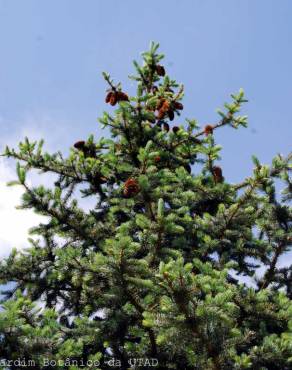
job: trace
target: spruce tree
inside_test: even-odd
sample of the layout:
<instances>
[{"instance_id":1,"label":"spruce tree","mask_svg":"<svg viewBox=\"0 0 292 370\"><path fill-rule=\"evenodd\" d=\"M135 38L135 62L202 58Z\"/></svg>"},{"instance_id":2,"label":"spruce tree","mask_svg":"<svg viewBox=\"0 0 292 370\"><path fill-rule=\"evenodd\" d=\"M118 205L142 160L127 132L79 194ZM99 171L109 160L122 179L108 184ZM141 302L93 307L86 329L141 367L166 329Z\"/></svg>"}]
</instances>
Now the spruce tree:
<instances>
[{"instance_id":1,"label":"spruce tree","mask_svg":"<svg viewBox=\"0 0 292 370\"><path fill-rule=\"evenodd\" d=\"M291 156L276 155L270 165L262 164L255 156L252 174L237 184L229 183L219 165L221 148L214 140L218 129L236 129L247 126L247 117L239 114L242 104L246 102L243 90L231 96L231 101L220 110L217 123L200 126L192 118L179 125L184 88L168 76L161 62L163 55L158 53L158 45L152 43L149 51L142 54L143 64L134 63L135 75L129 77L137 83L137 96L130 96L104 72L107 89L105 99L107 104L115 107L112 113L105 112L99 121L109 134L97 140L93 136L75 143L66 159L61 152L50 154L43 150L43 141L32 142L27 138L15 149L7 147L4 155L17 161L17 180L9 184L24 187L21 209L32 209L40 215L47 216L46 220L32 229L29 247L21 251L14 250L0 264L0 284L13 282L13 286L3 292L2 307L0 314L0 363L3 369L20 369L19 360L31 361L28 366L35 369L130 369L182 369L215 370L224 369L287 370L292 368L292 267L278 268L278 261L292 246L292 215L290 203L292 197ZM27 174L36 168L40 173L51 173L57 176L54 186L29 186ZM82 207L81 197L89 198L91 206L89 210ZM281 182L282 195L277 189Z\"/></svg>"}]
</instances>

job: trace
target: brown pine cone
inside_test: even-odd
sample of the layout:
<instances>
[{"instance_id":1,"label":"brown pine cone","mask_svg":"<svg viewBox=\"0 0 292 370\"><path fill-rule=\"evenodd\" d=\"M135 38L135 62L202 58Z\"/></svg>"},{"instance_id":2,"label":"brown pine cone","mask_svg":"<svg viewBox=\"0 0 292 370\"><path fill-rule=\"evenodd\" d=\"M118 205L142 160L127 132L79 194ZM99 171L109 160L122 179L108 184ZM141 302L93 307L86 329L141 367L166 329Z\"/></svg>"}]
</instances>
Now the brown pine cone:
<instances>
[{"instance_id":1,"label":"brown pine cone","mask_svg":"<svg viewBox=\"0 0 292 370\"><path fill-rule=\"evenodd\" d=\"M159 76L165 76L165 69L164 67L160 65L156 65L156 71Z\"/></svg>"},{"instance_id":2,"label":"brown pine cone","mask_svg":"<svg viewBox=\"0 0 292 370\"><path fill-rule=\"evenodd\" d=\"M204 131L205 135L208 136L209 134L213 134L213 126L209 124L205 126Z\"/></svg>"},{"instance_id":3,"label":"brown pine cone","mask_svg":"<svg viewBox=\"0 0 292 370\"><path fill-rule=\"evenodd\" d=\"M167 112L169 110L170 106L170 104L168 100L164 100L164 101L161 108L160 107L160 111L161 109L165 112Z\"/></svg>"},{"instance_id":4,"label":"brown pine cone","mask_svg":"<svg viewBox=\"0 0 292 370\"><path fill-rule=\"evenodd\" d=\"M159 119L163 119L167 113L168 113L170 109L170 105L169 101L168 101L164 99L163 100L162 105L160 102L159 104L157 110L158 108L158 114L157 118Z\"/></svg>"},{"instance_id":5,"label":"brown pine cone","mask_svg":"<svg viewBox=\"0 0 292 370\"><path fill-rule=\"evenodd\" d=\"M164 118L165 114L166 113L162 110L159 110L157 117L158 120L160 120Z\"/></svg>"},{"instance_id":6,"label":"brown pine cone","mask_svg":"<svg viewBox=\"0 0 292 370\"><path fill-rule=\"evenodd\" d=\"M111 90L110 92L108 92L107 96L106 94L105 102L108 103L110 102L111 97L113 93Z\"/></svg>"},{"instance_id":7,"label":"brown pine cone","mask_svg":"<svg viewBox=\"0 0 292 370\"><path fill-rule=\"evenodd\" d=\"M84 150L85 148L85 141L81 140L82 141L78 141L74 144L74 148L75 148L79 150Z\"/></svg>"},{"instance_id":8,"label":"brown pine cone","mask_svg":"<svg viewBox=\"0 0 292 370\"><path fill-rule=\"evenodd\" d=\"M78 150L83 152L85 157L87 158L89 157L96 158L96 149L94 144L89 146L88 145L87 146L85 141L79 141L74 144L74 148L75 148Z\"/></svg>"},{"instance_id":9,"label":"brown pine cone","mask_svg":"<svg viewBox=\"0 0 292 370\"><path fill-rule=\"evenodd\" d=\"M117 98L117 92L112 92L111 97L110 95L109 103L113 106L117 103L118 99Z\"/></svg>"},{"instance_id":10,"label":"brown pine cone","mask_svg":"<svg viewBox=\"0 0 292 370\"><path fill-rule=\"evenodd\" d=\"M117 94L117 100L120 101L129 101L128 95L125 93L121 91L118 91Z\"/></svg>"},{"instance_id":11,"label":"brown pine cone","mask_svg":"<svg viewBox=\"0 0 292 370\"><path fill-rule=\"evenodd\" d=\"M174 112L171 108L168 112L168 113L169 118L172 122L174 118Z\"/></svg>"},{"instance_id":12,"label":"brown pine cone","mask_svg":"<svg viewBox=\"0 0 292 370\"><path fill-rule=\"evenodd\" d=\"M163 105L166 100L162 98L160 99L159 99L157 103L156 108L158 111L162 108Z\"/></svg>"},{"instance_id":13,"label":"brown pine cone","mask_svg":"<svg viewBox=\"0 0 292 370\"><path fill-rule=\"evenodd\" d=\"M221 167L217 166L213 166L212 171L213 176L216 183L221 182L222 182L224 178L223 179L222 171Z\"/></svg>"},{"instance_id":14,"label":"brown pine cone","mask_svg":"<svg viewBox=\"0 0 292 370\"><path fill-rule=\"evenodd\" d=\"M179 110L183 110L183 104L179 102L174 102L174 109Z\"/></svg>"},{"instance_id":15,"label":"brown pine cone","mask_svg":"<svg viewBox=\"0 0 292 370\"><path fill-rule=\"evenodd\" d=\"M126 198L128 198L136 195L140 190L139 184L138 183L135 179L131 178L130 178L125 182L124 186L123 193Z\"/></svg>"}]
</instances>

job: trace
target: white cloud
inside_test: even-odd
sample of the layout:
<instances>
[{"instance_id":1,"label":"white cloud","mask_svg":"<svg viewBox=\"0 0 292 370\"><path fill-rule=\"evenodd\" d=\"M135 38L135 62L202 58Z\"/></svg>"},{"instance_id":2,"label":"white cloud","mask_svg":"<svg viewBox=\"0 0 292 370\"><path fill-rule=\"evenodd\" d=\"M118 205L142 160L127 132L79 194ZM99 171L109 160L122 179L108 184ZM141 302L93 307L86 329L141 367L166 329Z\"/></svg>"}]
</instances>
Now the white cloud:
<instances>
[{"instance_id":1,"label":"white cloud","mask_svg":"<svg viewBox=\"0 0 292 370\"><path fill-rule=\"evenodd\" d=\"M20 210L15 208L20 202L23 191L22 186L16 186L8 187L6 182L17 179L15 171L16 160L9 160L0 157L0 259L4 256L8 256L13 248L22 249L29 246L27 239L29 235L28 230L32 227L46 221L46 217L35 214L32 210ZM13 131L8 134L2 134L0 138L0 151L2 154L6 145L17 150L19 142L24 140L26 136L31 141L45 139L44 150L51 153L63 148L66 144L66 137L68 141L68 124L59 119L55 119L50 115L43 112L34 111L23 116L20 122L10 122L0 115L0 120L2 127L14 127ZM30 171L28 178L28 184L36 186L41 184L50 187L57 177L52 174L40 174L36 171Z\"/></svg>"},{"instance_id":2,"label":"white cloud","mask_svg":"<svg viewBox=\"0 0 292 370\"><path fill-rule=\"evenodd\" d=\"M6 182L17 179L15 170L16 160L9 160L0 157L0 258L9 254L13 248L22 249L29 246L27 239L29 235L28 230L32 227L37 225L41 222L45 222L47 218L36 214L31 210L20 210L15 208L20 202L23 191L22 186L16 186L8 187ZM68 124L59 119L55 119L50 115L43 112L31 112L22 117L21 122L12 123L0 115L0 121L2 126L18 128L7 134L2 134L0 138L0 153L3 153L5 146L17 149L19 142L24 140L26 136L31 141L45 139L44 151L52 153L67 146L66 139L71 140L68 136ZM36 170L29 172L28 181L29 185L37 186L41 184L50 187L56 179L55 175L50 173L40 174Z\"/></svg>"},{"instance_id":3,"label":"white cloud","mask_svg":"<svg viewBox=\"0 0 292 370\"><path fill-rule=\"evenodd\" d=\"M8 181L14 180L16 176L5 160L1 159L0 162L0 257L7 256L13 247L20 249L28 246L27 237L28 239L28 229L33 226L37 225L43 219L41 216L37 215L30 210L19 210L15 208L19 204L23 190L20 186L9 187L6 185Z\"/></svg>"},{"instance_id":4,"label":"white cloud","mask_svg":"<svg viewBox=\"0 0 292 370\"><path fill-rule=\"evenodd\" d=\"M29 235L28 230L32 227L37 225L41 222L45 222L45 217L36 214L31 210L20 210L15 208L20 204L23 188L20 186L7 187L7 182L17 179L15 168L15 160L8 161L2 157L0 160L0 257L8 256L13 248L21 249L29 246L27 239ZM30 114L23 118L22 124L15 125L22 128L7 136L2 135L0 139L0 150L2 153L6 144L13 148L17 148L19 142L26 136L31 140L39 140L42 138L50 138L49 142L45 146L48 151L53 152L60 143L61 139L64 135L61 131L63 130L62 125L58 127L49 116L38 114ZM43 174L41 177L34 172L29 177L29 182L35 185L42 183L46 185L52 182L52 176ZM10 124L2 117L0 117L1 123Z\"/></svg>"}]
</instances>

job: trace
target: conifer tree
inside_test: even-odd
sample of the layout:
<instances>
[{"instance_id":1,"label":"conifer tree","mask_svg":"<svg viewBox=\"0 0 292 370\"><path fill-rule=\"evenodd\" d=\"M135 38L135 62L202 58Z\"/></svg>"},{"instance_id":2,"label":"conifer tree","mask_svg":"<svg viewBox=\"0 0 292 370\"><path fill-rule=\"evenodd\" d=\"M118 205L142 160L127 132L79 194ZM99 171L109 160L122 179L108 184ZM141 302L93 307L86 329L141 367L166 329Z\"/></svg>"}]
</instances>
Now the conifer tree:
<instances>
[{"instance_id":1,"label":"conifer tree","mask_svg":"<svg viewBox=\"0 0 292 370\"><path fill-rule=\"evenodd\" d=\"M4 155L17 161L17 180L9 184L24 187L21 208L30 209L48 218L31 230L30 247L21 251L14 250L0 263L0 284L13 282L13 286L3 292L2 307L0 314L0 364L2 368L21 369L16 360L34 361L30 367L36 369L90 369L92 364L101 369L179 369L218 370L224 369L287 370L292 368L292 267L278 268L278 261L292 246L292 215L290 203L292 197L291 156L277 155L270 165L262 164L255 156L253 173L236 185L228 182L219 164L221 147L215 141L217 129L236 129L247 126L247 117L239 114L242 104L246 102L243 90L231 96L231 102L225 104L216 123L199 126L195 119L187 119L184 125L180 118L184 88L169 77L161 62L163 55L158 53L158 45L152 43L149 51L142 54L143 64L134 63L136 74L129 77L137 83L137 96L131 96L105 72L104 77L108 87L105 98L106 105L116 107L103 115L99 121L111 134L96 140L93 136L75 143L65 159L61 152L50 154L43 150L43 141L33 143L27 138L15 149L7 147ZM35 169L58 176L53 186L30 186L26 174ZM81 196L90 199L91 210L81 208ZM283 189L280 195L276 188L280 182ZM254 284L248 283L247 278L254 279Z\"/></svg>"}]
</instances>

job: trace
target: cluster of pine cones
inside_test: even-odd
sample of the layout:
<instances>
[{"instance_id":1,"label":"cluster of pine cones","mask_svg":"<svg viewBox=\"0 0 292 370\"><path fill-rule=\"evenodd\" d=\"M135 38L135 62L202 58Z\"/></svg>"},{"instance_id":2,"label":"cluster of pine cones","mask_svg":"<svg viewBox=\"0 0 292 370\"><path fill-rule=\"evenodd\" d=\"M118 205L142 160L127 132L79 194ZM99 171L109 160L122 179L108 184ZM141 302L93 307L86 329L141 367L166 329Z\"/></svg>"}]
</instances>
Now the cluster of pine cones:
<instances>
[{"instance_id":1,"label":"cluster of pine cones","mask_svg":"<svg viewBox=\"0 0 292 370\"><path fill-rule=\"evenodd\" d=\"M158 121L162 120L167 116L171 122L174 118L175 111L183 109L183 105L179 102L174 100L170 101L164 98L160 98L156 106L153 110L156 110L158 113L156 117ZM105 102L110 104L113 106L120 101L129 101L128 95L122 91L118 90L113 86L112 89L106 94ZM128 178L124 183L123 192L124 197L129 198L134 196L139 193L140 187L136 179L132 178ZM74 144L75 149L82 151L86 157L96 157L96 154L94 148L88 147L84 141L79 141ZM212 174L214 179L216 183L224 181L221 168L217 166L213 166L212 170ZM155 72L160 76L165 76L165 70L163 66L159 65L155 65L154 68ZM213 134L213 125L206 125L204 129L205 136ZM165 131L169 131L169 126L167 122L163 122L163 127ZM173 132L176 133L179 131L179 127L175 126L173 128ZM159 162L161 158L158 155L155 159L155 162ZM154 93L158 90L155 85L152 90ZM187 172L191 172L190 165ZM162 123L157 123L160 125Z\"/></svg>"},{"instance_id":2,"label":"cluster of pine cones","mask_svg":"<svg viewBox=\"0 0 292 370\"><path fill-rule=\"evenodd\" d=\"M177 110L181 110L183 109L183 105L179 102L175 101L174 102L170 102L166 99L160 99L158 103L156 108L158 112L157 119L159 120L163 119L167 115L170 120L172 121L174 118L174 111Z\"/></svg>"},{"instance_id":3,"label":"cluster of pine cones","mask_svg":"<svg viewBox=\"0 0 292 370\"><path fill-rule=\"evenodd\" d=\"M117 102L122 101L129 101L128 95L122 91L112 90L107 93L105 101L106 103L110 103L113 107Z\"/></svg>"}]
</instances>

